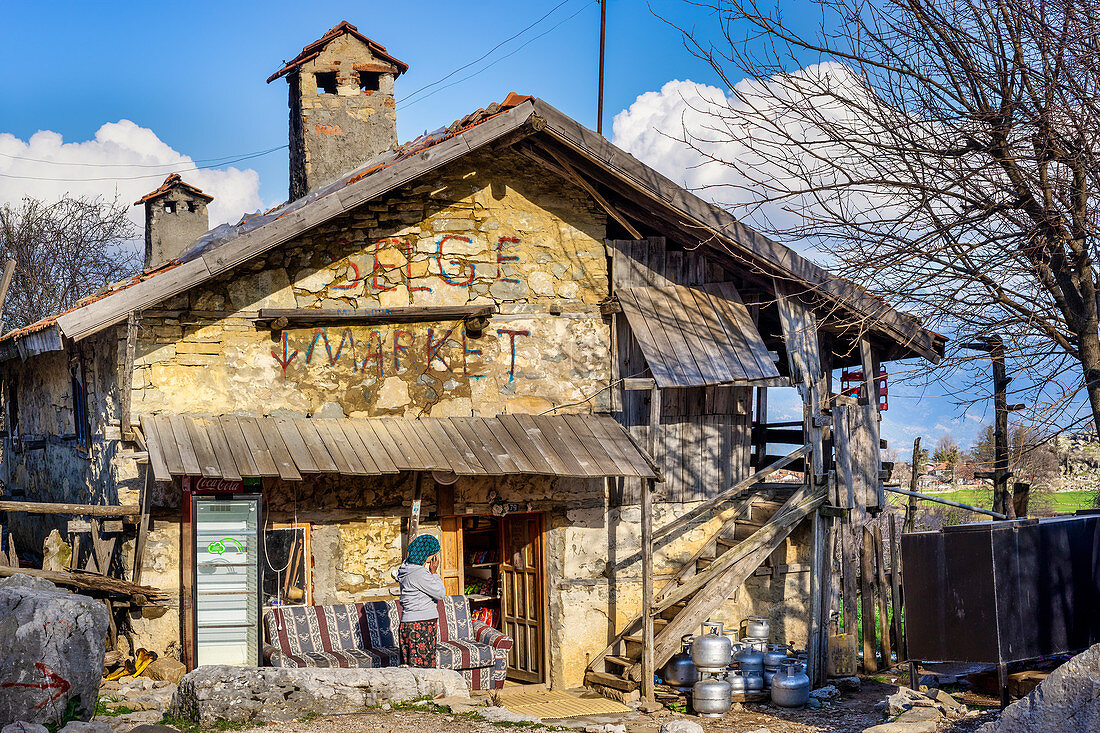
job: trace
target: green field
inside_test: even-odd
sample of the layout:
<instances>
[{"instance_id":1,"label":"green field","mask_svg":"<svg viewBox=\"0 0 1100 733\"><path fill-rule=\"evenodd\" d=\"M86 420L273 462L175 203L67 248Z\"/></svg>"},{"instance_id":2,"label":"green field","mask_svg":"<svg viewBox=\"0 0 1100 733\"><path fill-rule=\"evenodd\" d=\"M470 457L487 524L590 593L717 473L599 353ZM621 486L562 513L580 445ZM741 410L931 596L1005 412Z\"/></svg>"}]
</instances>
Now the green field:
<instances>
[{"instance_id":1,"label":"green field","mask_svg":"<svg viewBox=\"0 0 1100 733\"><path fill-rule=\"evenodd\" d=\"M1096 491L1047 492L1039 491L1032 494L1031 500L1035 509L1049 507L1052 512L1059 514L1070 514L1080 509L1088 509L1093 508L1096 495ZM928 492L933 496L988 509L992 506L992 489L975 489L964 489L948 492Z\"/></svg>"}]
</instances>

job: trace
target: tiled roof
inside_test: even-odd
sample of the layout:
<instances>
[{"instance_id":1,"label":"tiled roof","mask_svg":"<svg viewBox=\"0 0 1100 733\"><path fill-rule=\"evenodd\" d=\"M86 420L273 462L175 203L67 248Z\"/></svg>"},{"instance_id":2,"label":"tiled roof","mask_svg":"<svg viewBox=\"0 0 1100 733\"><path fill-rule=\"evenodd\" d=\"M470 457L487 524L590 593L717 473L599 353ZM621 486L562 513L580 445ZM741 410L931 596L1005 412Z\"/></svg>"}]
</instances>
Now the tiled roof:
<instances>
[{"instance_id":1,"label":"tiled roof","mask_svg":"<svg viewBox=\"0 0 1100 733\"><path fill-rule=\"evenodd\" d=\"M345 21L343 21L330 30L321 38L305 46L299 54L282 68L267 79L269 83L283 76L307 61L317 57L328 43L343 34L350 34L368 46L374 56L389 62L396 66L399 75L407 71L409 65L386 53L385 47L358 32L357 27Z\"/></svg>"},{"instance_id":2,"label":"tiled roof","mask_svg":"<svg viewBox=\"0 0 1100 733\"><path fill-rule=\"evenodd\" d=\"M145 195L133 204L140 205L169 191L174 188L179 187L187 189L190 193L209 202L213 200L212 196L206 194L196 187L183 181L178 173L171 173L157 189Z\"/></svg>"}]
</instances>

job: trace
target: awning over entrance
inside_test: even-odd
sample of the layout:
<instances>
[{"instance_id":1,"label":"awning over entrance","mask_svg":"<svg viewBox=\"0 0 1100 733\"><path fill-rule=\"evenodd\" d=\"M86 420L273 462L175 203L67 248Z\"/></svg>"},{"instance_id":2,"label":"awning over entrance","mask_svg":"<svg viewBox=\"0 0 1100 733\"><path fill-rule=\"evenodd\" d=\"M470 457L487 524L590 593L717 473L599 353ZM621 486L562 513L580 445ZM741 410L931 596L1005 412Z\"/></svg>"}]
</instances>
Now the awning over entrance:
<instances>
[{"instance_id":1,"label":"awning over entrance","mask_svg":"<svg viewBox=\"0 0 1100 733\"><path fill-rule=\"evenodd\" d=\"M140 416L140 423L148 445L150 465L157 481L169 481L174 476L197 476L235 480L247 477L276 477L299 481L305 473L333 473L364 476L410 471L447 470L459 475L530 474L581 477L628 477L657 478L652 462L614 419L599 414L569 415L503 415L492 417L399 419L395 418L342 419L207 417L172 415Z\"/></svg>"},{"instance_id":2,"label":"awning over entrance","mask_svg":"<svg viewBox=\"0 0 1100 733\"><path fill-rule=\"evenodd\" d=\"M675 285L625 288L618 291L620 304L659 388L727 385L779 386L788 384L779 374L765 345L735 287L730 283L715 283L694 287Z\"/></svg>"}]
</instances>

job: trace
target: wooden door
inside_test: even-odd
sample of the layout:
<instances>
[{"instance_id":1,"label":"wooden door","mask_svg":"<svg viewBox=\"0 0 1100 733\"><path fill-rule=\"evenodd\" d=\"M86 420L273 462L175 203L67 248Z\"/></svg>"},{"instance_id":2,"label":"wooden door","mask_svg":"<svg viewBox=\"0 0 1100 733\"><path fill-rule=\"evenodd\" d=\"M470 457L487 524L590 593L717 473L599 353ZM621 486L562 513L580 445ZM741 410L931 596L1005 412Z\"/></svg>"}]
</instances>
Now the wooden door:
<instances>
[{"instance_id":1,"label":"wooden door","mask_svg":"<svg viewBox=\"0 0 1100 733\"><path fill-rule=\"evenodd\" d=\"M506 516L501 522L501 558L502 612L503 632L514 639L514 644L509 653L507 675L517 680L540 683L545 680L544 659L544 619L542 538L541 517L538 513Z\"/></svg>"},{"instance_id":2,"label":"wooden door","mask_svg":"<svg viewBox=\"0 0 1100 733\"><path fill-rule=\"evenodd\" d=\"M441 535L441 547L439 572L444 582L446 593L450 595L458 595L464 593L463 562L463 542L461 522L461 517L440 517Z\"/></svg>"}]
</instances>

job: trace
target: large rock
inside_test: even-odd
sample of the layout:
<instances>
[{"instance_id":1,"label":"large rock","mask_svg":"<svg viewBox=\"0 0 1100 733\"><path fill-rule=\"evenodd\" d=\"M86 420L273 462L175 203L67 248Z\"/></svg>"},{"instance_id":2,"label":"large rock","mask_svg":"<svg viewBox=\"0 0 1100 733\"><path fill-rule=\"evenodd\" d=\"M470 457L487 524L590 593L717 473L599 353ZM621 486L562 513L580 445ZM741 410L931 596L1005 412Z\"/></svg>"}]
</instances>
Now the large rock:
<instances>
[{"instance_id":1,"label":"large rock","mask_svg":"<svg viewBox=\"0 0 1100 733\"><path fill-rule=\"evenodd\" d=\"M23 575L15 575L0 581L0 723L23 720L57 725L68 719L89 720L93 714L103 668L105 640L108 624L108 613L104 604L88 597L67 592L42 579Z\"/></svg>"},{"instance_id":2,"label":"large rock","mask_svg":"<svg viewBox=\"0 0 1100 733\"><path fill-rule=\"evenodd\" d=\"M978 733L1071 733L1100 730L1100 643L1073 658L1052 672L1029 694L1006 708L998 720L985 724Z\"/></svg>"},{"instance_id":3,"label":"large rock","mask_svg":"<svg viewBox=\"0 0 1100 733\"><path fill-rule=\"evenodd\" d=\"M223 719L234 723L262 723L293 720L312 712L352 712L375 706L387 701L401 702L441 696L469 698L469 690L461 675L453 670L409 668L354 669L241 667L220 665L199 667L183 677L169 707L169 716L193 721L207 727Z\"/></svg>"}]
</instances>

